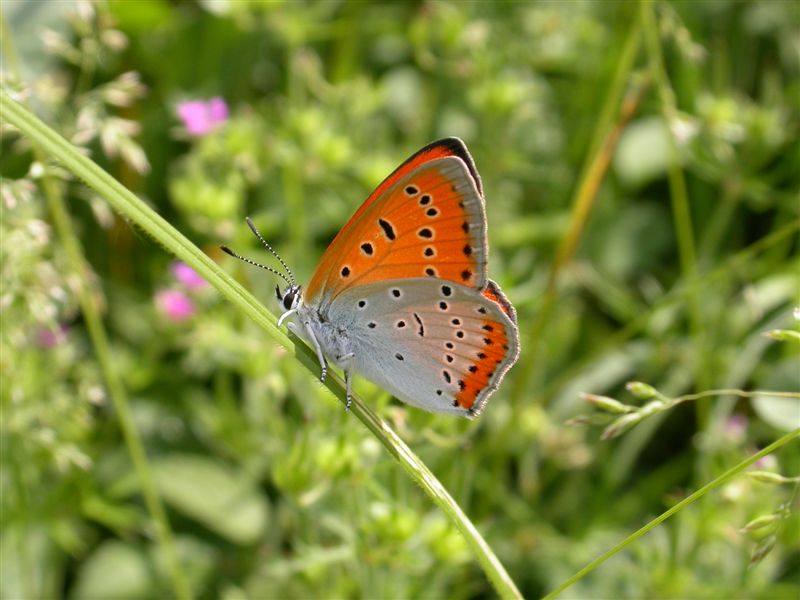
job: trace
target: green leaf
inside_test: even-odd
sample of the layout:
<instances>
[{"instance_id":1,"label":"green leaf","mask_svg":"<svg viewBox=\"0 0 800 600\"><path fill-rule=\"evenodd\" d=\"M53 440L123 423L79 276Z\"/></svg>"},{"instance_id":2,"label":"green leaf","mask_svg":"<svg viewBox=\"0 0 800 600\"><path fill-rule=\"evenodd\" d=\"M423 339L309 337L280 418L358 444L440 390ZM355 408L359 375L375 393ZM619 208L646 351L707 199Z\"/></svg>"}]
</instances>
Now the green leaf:
<instances>
[{"instance_id":1,"label":"green leaf","mask_svg":"<svg viewBox=\"0 0 800 600\"><path fill-rule=\"evenodd\" d=\"M154 576L143 552L131 544L111 540L101 545L87 558L79 572L72 596L74 600L134 600L152 598L156 594Z\"/></svg>"},{"instance_id":2,"label":"green leaf","mask_svg":"<svg viewBox=\"0 0 800 600\"><path fill-rule=\"evenodd\" d=\"M777 429L784 431L790 431L800 427L800 401L792 398L783 398L766 395L753 398L753 408L757 415L764 421ZM771 371L761 385L769 389L792 391L797 388L798 380L798 362L796 356L791 356L773 365Z\"/></svg>"},{"instance_id":3,"label":"green leaf","mask_svg":"<svg viewBox=\"0 0 800 600\"><path fill-rule=\"evenodd\" d=\"M638 187L666 174L669 156L669 150L668 131L662 119L658 117L647 117L632 122L622 134L614 159L614 167L621 180L632 187Z\"/></svg>"},{"instance_id":4,"label":"green leaf","mask_svg":"<svg viewBox=\"0 0 800 600\"><path fill-rule=\"evenodd\" d=\"M753 400L753 408L760 418L777 429L784 431L790 431L800 427L800 401L795 399L766 396L767 395L758 397Z\"/></svg>"},{"instance_id":5,"label":"green leaf","mask_svg":"<svg viewBox=\"0 0 800 600\"><path fill-rule=\"evenodd\" d=\"M165 502L177 510L195 519L214 532L232 542L239 544L251 544L259 539L267 522L268 506L265 499L251 482L236 476L234 469L204 457L185 454L174 454L156 460L152 465L156 484Z\"/></svg>"}]
</instances>

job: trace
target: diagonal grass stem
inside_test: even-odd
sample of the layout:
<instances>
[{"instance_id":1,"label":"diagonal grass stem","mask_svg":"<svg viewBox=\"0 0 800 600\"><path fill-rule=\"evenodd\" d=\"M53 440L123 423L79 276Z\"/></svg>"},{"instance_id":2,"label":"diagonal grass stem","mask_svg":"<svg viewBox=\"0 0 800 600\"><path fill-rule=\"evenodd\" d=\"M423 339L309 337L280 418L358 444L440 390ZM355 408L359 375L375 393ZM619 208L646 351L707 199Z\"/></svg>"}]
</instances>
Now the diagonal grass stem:
<instances>
[{"instance_id":1,"label":"diagonal grass stem","mask_svg":"<svg viewBox=\"0 0 800 600\"><path fill-rule=\"evenodd\" d=\"M545 596L542 600L550 600L555 598L565 590L591 572L604 562L611 558L653 529L684 508L720 486L766 455L770 454L792 441L800 437L800 427L786 434L771 444L736 465L711 481L660 515L582 568L566 581Z\"/></svg>"},{"instance_id":2,"label":"diagonal grass stem","mask_svg":"<svg viewBox=\"0 0 800 600\"><path fill-rule=\"evenodd\" d=\"M0 93L0 118L16 127L50 156L60 162L104 198L121 214L149 234L168 251L185 262L203 277L239 310L251 318L313 373L318 375L318 362L312 350L306 345L287 335L276 326L276 319L261 303L169 223L92 161L78 152L73 146L25 108L13 100L3 89ZM399 437L395 432L358 398L353 396L352 411L400 464L406 473L417 482L460 531L500 597L509 599L522 597L513 581L491 548L449 493L428 468ZM324 385L344 403L345 399L344 385L339 377L329 376Z\"/></svg>"}]
</instances>

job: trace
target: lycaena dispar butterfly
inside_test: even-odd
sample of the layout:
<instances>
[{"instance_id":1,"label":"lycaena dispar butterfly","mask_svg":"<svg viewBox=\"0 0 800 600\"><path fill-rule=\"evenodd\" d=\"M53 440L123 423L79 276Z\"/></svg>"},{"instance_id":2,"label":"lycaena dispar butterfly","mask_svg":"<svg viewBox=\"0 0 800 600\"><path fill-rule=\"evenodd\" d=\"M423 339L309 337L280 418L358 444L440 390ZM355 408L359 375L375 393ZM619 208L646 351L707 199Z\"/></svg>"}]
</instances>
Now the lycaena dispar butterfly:
<instances>
[{"instance_id":1,"label":"lycaena dispar butterfly","mask_svg":"<svg viewBox=\"0 0 800 600\"><path fill-rule=\"evenodd\" d=\"M289 329L308 341L317 353L324 382L327 372L326 357L344 370L349 408L353 373L360 373L406 403L430 411L476 417L519 355L519 343L515 311L496 283L487 278L487 227L481 181L467 148L459 138L448 138L431 143L413 155L384 180L355 213L326 250L306 290L297 284L290 270L247 219L249 227L282 264L287 275L244 258L223 245L226 253L277 274L288 284L285 290L276 287L277 298L285 310L278 323L290 318Z\"/></svg>"}]
</instances>

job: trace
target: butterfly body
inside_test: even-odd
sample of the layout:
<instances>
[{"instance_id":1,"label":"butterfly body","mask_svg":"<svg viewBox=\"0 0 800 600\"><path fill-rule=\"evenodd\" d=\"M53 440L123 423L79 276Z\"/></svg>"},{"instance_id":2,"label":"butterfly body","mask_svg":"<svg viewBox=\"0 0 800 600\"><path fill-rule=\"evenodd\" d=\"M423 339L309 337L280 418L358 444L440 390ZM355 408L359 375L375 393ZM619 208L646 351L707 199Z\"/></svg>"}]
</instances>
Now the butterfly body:
<instances>
[{"instance_id":1,"label":"butterfly body","mask_svg":"<svg viewBox=\"0 0 800 600\"><path fill-rule=\"evenodd\" d=\"M285 311L278 322L290 319L289 328L310 343L317 355L325 379L328 359L345 371L349 403L353 373L359 373L410 405L434 412L476 416L518 357L519 345L515 311L496 283L487 278L488 250L483 192L480 179L469 154L461 139L447 138L430 144L412 156L380 184L330 244L305 290L287 278L288 288L275 291Z\"/></svg>"}]
</instances>

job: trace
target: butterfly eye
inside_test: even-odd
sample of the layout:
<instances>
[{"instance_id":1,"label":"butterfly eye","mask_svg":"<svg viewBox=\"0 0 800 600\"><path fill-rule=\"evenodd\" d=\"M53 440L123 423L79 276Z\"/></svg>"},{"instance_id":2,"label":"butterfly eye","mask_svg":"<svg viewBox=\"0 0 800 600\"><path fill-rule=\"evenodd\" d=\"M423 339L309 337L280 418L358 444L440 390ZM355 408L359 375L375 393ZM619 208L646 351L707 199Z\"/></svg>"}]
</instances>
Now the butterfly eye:
<instances>
[{"instance_id":1,"label":"butterfly eye","mask_svg":"<svg viewBox=\"0 0 800 600\"><path fill-rule=\"evenodd\" d=\"M279 290L276 290L278 293L279 300L283 306L287 311L292 310L295 306L299 297L300 291L300 286L292 285L281 295Z\"/></svg>"},{"instance_id":2,"label":"butterfly eye","mask_svg":"<svg viewBox=\"0 0 800 600\"><path fill-rule=\"evenodd\" d=\"M295 297L295 291L290 288L286 293L283 298L282 302L285 309L288 310L292 309Z\"/></svg>"}]
</instances>

